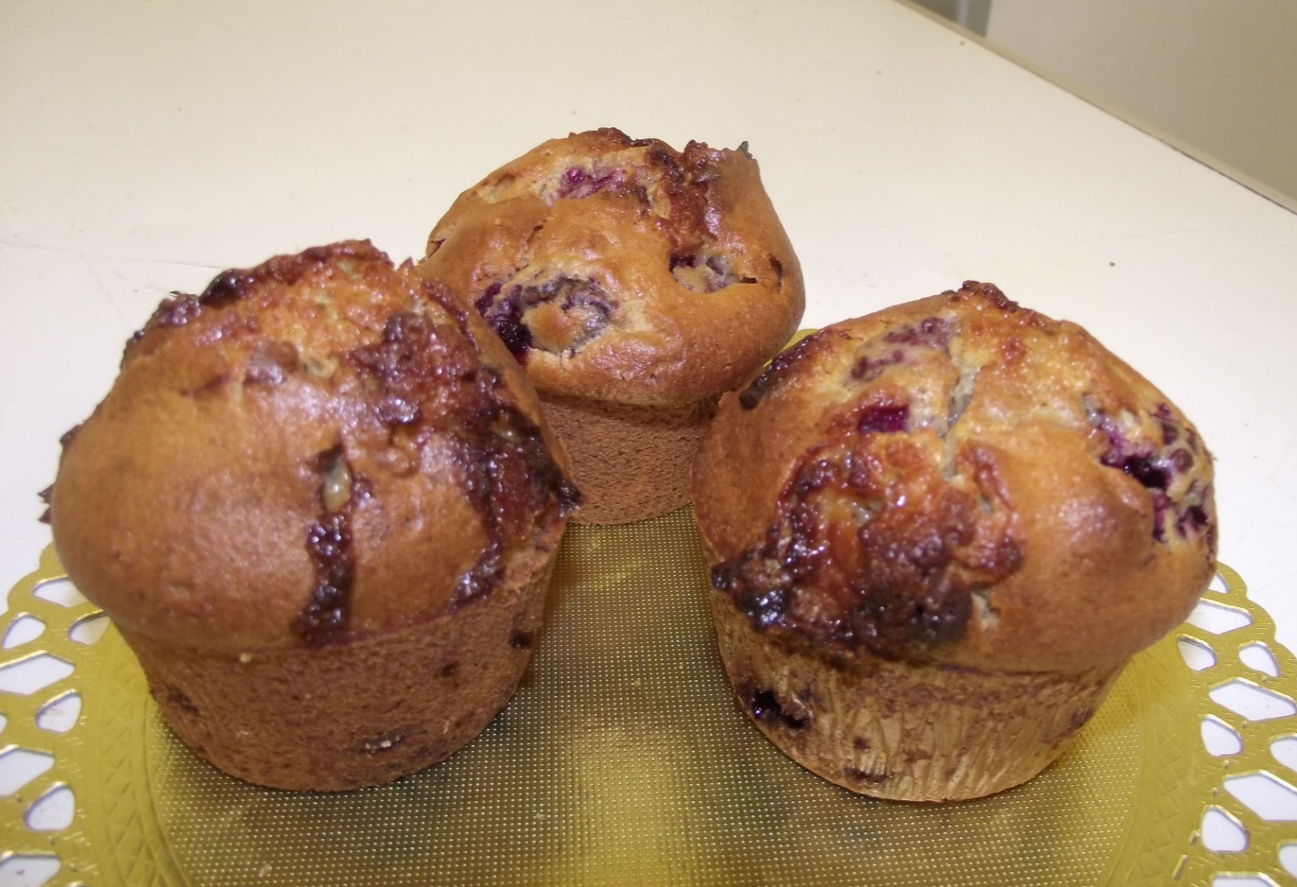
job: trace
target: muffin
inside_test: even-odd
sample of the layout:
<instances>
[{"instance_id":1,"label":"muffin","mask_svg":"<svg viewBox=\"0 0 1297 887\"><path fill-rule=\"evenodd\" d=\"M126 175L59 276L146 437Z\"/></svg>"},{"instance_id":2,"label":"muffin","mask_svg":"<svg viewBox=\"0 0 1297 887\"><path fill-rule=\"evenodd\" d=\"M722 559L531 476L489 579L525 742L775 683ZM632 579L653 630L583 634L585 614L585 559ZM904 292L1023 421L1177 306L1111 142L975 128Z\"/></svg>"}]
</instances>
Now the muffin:
<instances>
[{"instance_id":1,"label":"muffin","mask_svg":"<svg viewBox=\"0 0 1297 887\"><path fill-rule=\"evenodd\" d=\"M56 548L74 584L109 615L138 658L163 717L182 741L219 769L253 783L284 789L341 790L387 782L445 758L479 733L512 696L540 630L545 587L567 514L577 500L562 448L546 429L532 388L496 335L444 291L364 242L344 242L218 275L202 295L168 298L127 346L118 379L90 418L68 435L50 501Z\"/></svg>"},{"instance_id":2,"label":"muffin","mask_svg":"<svg viewBox=\"0 0 1297 887\"><path fill-rule=\"evenodd\" d=\"M547 417L571 453L575 479L585 498L577 522L599 524L621 523L661 514L689 501L689 470L698 442L722 392L737 386L781 348L796 329L805 304L800 266L761 183L756 163L743 144L736 150L715 150L693 141L680 153L656 139L632 139L616 129L601 129L547 142L503 167L460 196L431 233L420 273L444 281L468 299L508 345L539 391Z\"/></svg>"},{"instance_id":3,"label":"muffin","mask_svg":"<svg viewBox=\"0 0 1297 887\"><path fill-rule=\"evenodd\" d=\"M1211 459L1193 425L1159 391L1080 328L1019 307L992 285L968 282L961 289L827 327L780 356L739 393L726 396L698 454L693 481L696 517L712 569L711 602L722 658L740 703L762 732L803 767L853 791L889 799L935 801L983 797L1029 780L1065 750L1105 697L1125 662L1185 619L1214 573L1216 532Z\"/></svg>"}]
</instances>

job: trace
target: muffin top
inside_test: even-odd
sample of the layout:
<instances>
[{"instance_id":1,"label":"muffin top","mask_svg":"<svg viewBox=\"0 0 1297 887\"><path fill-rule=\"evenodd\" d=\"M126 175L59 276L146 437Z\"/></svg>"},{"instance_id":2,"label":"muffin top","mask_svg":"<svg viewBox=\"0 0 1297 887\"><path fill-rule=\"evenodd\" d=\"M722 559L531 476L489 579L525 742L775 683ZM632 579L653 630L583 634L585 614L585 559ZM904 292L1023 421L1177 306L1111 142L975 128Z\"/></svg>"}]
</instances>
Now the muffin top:
<instances>
[{"instance_id":1,"label":"muffin top","mask_svg":"<svg viewBox=\"0 0 1297 887\"><path fill-rule=\"evenodd\" d=\"M990 284L966 282L961 289L824 328L777 358L740 393L727 395L700 449L694 476L695 512L713 568L713 581L760 630L797 647L848 660L861 655L1011 671L1076 671L1120 662L1184 620L1214 572L1216 529L1211 458L1193 426L1166 397L1080 327L1021 308Z\"/></svg>"},{"instance_id":2,"label":"muffin top","mask_svg":"<svg viewBox=\"0 0 1297 887\"><path fill-rule=\"evenodd\" d=\"M537 544L553 546L577 494L566 479L566 456L542 424L534 391L498 339L441 287L417 277L409 262L398 268L368 242L346 242L272 259L253 269L222 272L200 296L182 295L166 300L127 345L119 378L88 420L68 434L51 500L51 520L60 557L75 584L124 628L184 646L245 651L299 645L322 646L383 633L446 614L528 577Z\"/></svg>"},{"instance_id":3,"label":"muffin top","mask_svg":"<svg viewBox=\"0 0 1297 887\"><path fill-rule=\"evenodd\" d=\"M646 406L677 406L715 395L739 384L780 348L795 331L805 305L800 265L760 181L758 166L746 149L716 150L692 141L679 153L657 139L632 139L616 129L601 129L547 142L503 167L460 196L431 233L420 273L446 281L456 293L465 294L495 329L542 392Z\"/></svg>"}]
</instances>

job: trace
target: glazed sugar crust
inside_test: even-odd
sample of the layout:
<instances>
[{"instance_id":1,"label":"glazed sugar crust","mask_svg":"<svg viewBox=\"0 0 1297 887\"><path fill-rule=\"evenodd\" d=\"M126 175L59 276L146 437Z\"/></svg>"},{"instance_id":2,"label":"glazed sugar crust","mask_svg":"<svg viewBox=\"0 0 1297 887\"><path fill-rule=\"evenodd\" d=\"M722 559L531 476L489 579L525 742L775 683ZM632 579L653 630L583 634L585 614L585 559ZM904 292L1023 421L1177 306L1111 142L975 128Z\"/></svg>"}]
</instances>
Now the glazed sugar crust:
<instances>
[{"instance_id":1,"label":"glazed sugar crust","mask_svg":"<svg viewBox=\"0 0 1297 887\"><path fill-rule=\"evenodd\" d=\"M344 242L221 274L201 296L177 295L163 303L126 349L120 377L89 420L68 435L50 505L56 546L73 581L126 631L166 644L216 652L317 648L359 641L446 617L501 590L531 581L543 562L535 549L554 545L574 496L564 451L542 422L534 391L509 354L473 312L464 310L440 287L417 277L409 263L397 268L368 242Z\"/></svg>"},{"instance_id":2,"label":"glazed sugar crust","mask_svg":"<svg viewBox=\"0 0 1297 887\"><path fill-rule=\"evenodd\" d=\"M741 392L726 395L698 453L693 484L695 510L717 587L755 629L779 643L845 663L879 659L1011 671L1082 672L1125 660L1184 620L1214 572L1216 529L1211 458L1193 425L1160 392L1075 324L1054 321L1012 303L992 285L969 282L955 291L827 327L782 355Z\"/></svg>"},{"instance_id":3,"label":"glazed sugar crust","mask_svg":"<svg viewBox=\"0 0 1297 887\"><path fill-rule=\"evenodd\" d=\"M760 181L757 164L745 150L715 150L693 141L680 153L656 139L633 140L616 129L603 129L549 141L499 169L460 196L432 231L419 273L446 281L455 292L466 294L523 364L540 392L645 406L680 406L727 391L751 374L795 333L805 303L800 265Z\"/></svg>"}]
</instances>

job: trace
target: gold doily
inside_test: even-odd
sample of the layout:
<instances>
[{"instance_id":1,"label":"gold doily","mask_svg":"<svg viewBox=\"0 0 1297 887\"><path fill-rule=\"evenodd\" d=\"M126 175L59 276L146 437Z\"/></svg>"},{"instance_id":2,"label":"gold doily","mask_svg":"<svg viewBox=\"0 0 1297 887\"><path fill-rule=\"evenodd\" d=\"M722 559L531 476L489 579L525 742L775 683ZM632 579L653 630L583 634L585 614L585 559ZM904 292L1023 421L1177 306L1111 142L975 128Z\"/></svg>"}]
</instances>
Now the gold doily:
<instances>
[{"instance_id":1,"label":"gold doily","mask_svg":"<svg viewBox=\"0 0 1297 887\"><path fill-rule=\"evenodd\" d=\"M652 521L619 527L570 529L558 562L545 630L524 684L509 706L480 737L450 760L390 786L336 795L295 794L258 789L224 776L195 758L169 734L148 697L139 668L113 628L93 644L93 606L52 602L67 586L52 550L10 593L0 664L0 686L11 686L41 657L56 657L76 670L32 693L1 692L0 770L35 752L53 757L51 767L0 801L0 867L62 863L49 885L238 885L717 885L780 884L962 885L1209 884L1220 873L1250 874L1262 883L1297 885L1279 861L1280 849L1297 841L1297 823L1270 822L1248 807L1261 805L1237 780L1258 773L1272 791L1295 793L1271 748L1297 729L1297 661L1274 641L1270 618L1247 597L1239 575L1222 567L1223 587L1205 598L1240 626L1219 634L1189 624L1134 660L1072 750L1033 782L991 798L949 805L896 804L854 796L813 776L777 752L739 711L722 672L706 610L704 566L688 508ZM1219 817L1245 849L1214 853L1202 841L1203 822ZM76 804L69 825L45 824L39 811L66 788ZM1239 749L1214 756L1205 749L1203 735L1215 731ZM1230 710L1240 694L1261 705L1251 722ZM56 723L76 698L82 703L74 726Z\"/></svg>"}]
</instances>

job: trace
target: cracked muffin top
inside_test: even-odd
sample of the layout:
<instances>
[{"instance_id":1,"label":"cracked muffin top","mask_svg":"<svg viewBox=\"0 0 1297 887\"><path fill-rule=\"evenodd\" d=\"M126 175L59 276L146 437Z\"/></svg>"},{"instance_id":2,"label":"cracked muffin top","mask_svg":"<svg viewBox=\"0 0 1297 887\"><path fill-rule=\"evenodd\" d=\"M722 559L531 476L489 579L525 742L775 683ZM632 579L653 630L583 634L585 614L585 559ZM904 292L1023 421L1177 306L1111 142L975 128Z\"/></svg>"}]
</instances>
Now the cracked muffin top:
<instances>
[{"instance_id":1,"label":"cracked muffin top","mask_svg":"<svg viewBox=\"0 0 1297 887\"><path fill-rule=\"evenodd\" d=\"M745 148L718 151L692 141L679 153L657 139L632 139L615 129L601 129L547 142L503 167L460 196L431 233L420 273L446 281L454 292L466 295L515 355L541 392L647 406L677 406L713 396L740 384L795 333L805 303L800 266L760 180L757 164Z\"/></svg>"},{"instance_id":2,"label":"cracked muffin top","mask_svg":"<svg viewBox=\"0 0 1297 887\"><path fill-rule=\"evenodd\" d=\"M118 622L136 632L194 647L252 650L298 645L327 646L433 619L527 579L537 543L553 546L577 494L566 479L566 456L542 424L535 392L499 340L445 291L364 242L343 242L218 275L202 295L168 298L127 345L119 377L92 417L68 434L51 500L51 521L58 551L73 581Z\"/></svg>"},{"instance_id":3,"label":"cracked muffin top","mask_svg":"<svg viewBox=\"0 0 1297 887\"><path fill-rule=\"evenodd\" d=\"M966 282L961 289L824 328L778 357L742 391L725 397L694 465L694 509L713 568L713 583L760 630L793 645L847 660L864 655L1002 670L1082 670L1124 660L1184 620L1213 574L1217 533L1211 458L1192 424L1160 392L1078 326L1021 308L990 284Z\"/></svg>"}]
</instances>

